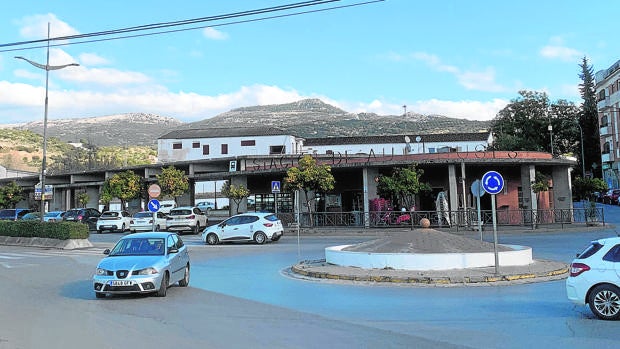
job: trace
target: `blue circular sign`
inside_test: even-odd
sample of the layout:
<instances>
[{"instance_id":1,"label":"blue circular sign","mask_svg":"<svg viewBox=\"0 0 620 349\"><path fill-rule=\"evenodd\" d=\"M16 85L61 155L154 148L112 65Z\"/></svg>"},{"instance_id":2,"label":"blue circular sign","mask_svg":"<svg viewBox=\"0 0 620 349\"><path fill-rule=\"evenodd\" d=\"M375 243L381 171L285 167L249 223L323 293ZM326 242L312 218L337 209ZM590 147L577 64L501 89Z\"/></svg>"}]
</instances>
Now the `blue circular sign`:
<instances>
[{"instance_id":1,"label":"blue circular sign","mask_svg":"<svg viewBox=\"0 0 620 349\"><path fill-rule=\"evenodd\" d=\"M160 202L156 199L150 199L147 205L150 212L158 212L161 206Z\"/></svg>"},{"instance_id":2,"label":"blue circular sign","mask_svg":"<svg viewBox=\"0 0 620 349\"><path fill-rule=\"evenodd\" d=\"M504 185L504 181L502 175L495 171L488 171L483 175L482 180L482 186L485 191L490 194L493 195L500 193L503 189Z\"/></svg>"}]
</instances>

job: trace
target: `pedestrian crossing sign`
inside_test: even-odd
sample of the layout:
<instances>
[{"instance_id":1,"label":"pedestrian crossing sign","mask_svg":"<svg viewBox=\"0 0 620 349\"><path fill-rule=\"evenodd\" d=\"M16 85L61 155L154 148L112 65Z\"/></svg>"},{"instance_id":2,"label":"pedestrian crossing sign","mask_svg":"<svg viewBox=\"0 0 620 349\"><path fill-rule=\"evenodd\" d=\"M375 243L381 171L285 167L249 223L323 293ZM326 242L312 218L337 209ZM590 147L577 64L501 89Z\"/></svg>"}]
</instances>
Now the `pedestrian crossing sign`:
<instances>
[{"instance_id":1,"label":"pedestrian crossing sign","mask_svg":"<svg viewBox=\"0 0 620 349\"><path fill-rule=\"evenodd\" d=\"M271 184L271 189L272 193L280 193L281 189L281 185L280 181L272 181Z\"/></svg>"}]
</instances>

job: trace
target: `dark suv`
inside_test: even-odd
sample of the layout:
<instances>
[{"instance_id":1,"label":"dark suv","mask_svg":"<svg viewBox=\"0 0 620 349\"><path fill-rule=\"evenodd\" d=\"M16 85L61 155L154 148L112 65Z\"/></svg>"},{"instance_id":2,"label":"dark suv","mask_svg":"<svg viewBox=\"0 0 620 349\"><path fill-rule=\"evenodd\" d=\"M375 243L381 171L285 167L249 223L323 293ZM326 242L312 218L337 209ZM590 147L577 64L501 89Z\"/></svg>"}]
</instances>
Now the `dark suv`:
<instances>
[{"instance_id":1,"label":"dark suv","mask_svg":"<svg viewBox=\"0 0 620 349\"><path fill-rule=\"evenodd\" d=\"M603 200L602 198L603 203L610 204L619 205L620 189L610 189L607 193L603 195Z\"/></svg>"},{"instance_id":2,"label":"dark suv","mask_svg":"<svg viewBox=\"0 0 620 349\"><path fill-rule=\"evenodd\" d=\"M1 210L0 211L0 220L17 220L24 216L26 214L32 211L33 210L27 209L3 209Z\"/></svg>"},{"instance_id":3,"label":"dark suv","mask_svg":"<svg viewBox=\"0 0 620 349\"><path fill-rule=\"evenodd\" d=\"M75 209L71 209L65 212L63 219L65 221L70 221L84 223L88 224L90 230L96 230L96 223L98 219L101 214L97 209L91 208L77 208Z\"/></svg>"}]
</instances>

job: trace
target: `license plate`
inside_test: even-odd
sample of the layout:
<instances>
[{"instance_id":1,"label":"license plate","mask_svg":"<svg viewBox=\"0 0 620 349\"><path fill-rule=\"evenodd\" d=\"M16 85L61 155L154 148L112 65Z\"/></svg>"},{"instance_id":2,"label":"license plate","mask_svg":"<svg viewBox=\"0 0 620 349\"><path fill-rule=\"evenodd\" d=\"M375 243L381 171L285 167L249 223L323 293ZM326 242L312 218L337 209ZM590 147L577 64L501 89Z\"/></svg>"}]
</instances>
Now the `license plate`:
<instances>
[{"instance_id":1,"label":"license plate","mask_svg":"<svg viewBox=\"0 0 620 349\"><path fill-rule=\"evenodd\" d=\"M133 285L133 281L123 280L113 280L108 282L108 284L111 286L131 286Z\"/></svg>"}]
</instances>

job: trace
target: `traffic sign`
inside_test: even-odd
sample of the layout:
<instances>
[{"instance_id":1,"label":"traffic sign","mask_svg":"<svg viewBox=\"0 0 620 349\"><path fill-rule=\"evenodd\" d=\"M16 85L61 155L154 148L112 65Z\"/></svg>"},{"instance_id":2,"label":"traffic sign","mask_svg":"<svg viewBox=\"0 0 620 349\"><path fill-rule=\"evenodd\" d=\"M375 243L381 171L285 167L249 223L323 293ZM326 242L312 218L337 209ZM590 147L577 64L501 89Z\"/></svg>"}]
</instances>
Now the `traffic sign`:
<instances>
[{"instance_id":1,"label":"traffic sign","mask_svg":"<svg viewBox=\"0 0 620 349\"><path fill-rule=\"evenodd\" d=\"M147 205L150 212L158 212L161 206L160 202L156 199L151 199L150 201L149 199L148 205Z\"/></svg>"},{"instance_id":2,"label":"traffic sign","mask_svg":"<svg viewBox=\"0 0 620 349\"><path fill-rule=\"evenodd\" d=\"M272 181L271 184L271 189L272 193L280 193L281 189L281 182L279 181Z\"/></svg>"},{"instance_id":3,"label":"traffic sign","mask_svg":"<svg viewBox=\"0 0 620 349\"><path fill-rule=\"evenodd\" d=\"M159 185L157 184L151 184L148 189L148 193L151 198L158 198L161 193L161 189Z\"/></svg>"},{"instance_id":4,"label":"traffic sign","mask_svg":"<svg viewBox=\"0 0 620 349\"><path fill-rule=\"evenodd\" d=\"M475 198L476 197L480 197L484 195L485 191L481 184L481 181L477 179L472 183L471 187L471 191Z\"/></svg>"},{"instance_id":5,"label":"traffic sign","mask_svg":"<svg viewBox=\"0 0 620 349\"><path fill-rule=\"evenodd\" d=\"M495 171L488 171L483 175L482 180L482 186L485 191L490 194L493 195L500 193L503 189L504 185L504 181L502 175Z\"/></svg>"}]
</instances>

